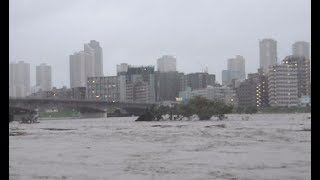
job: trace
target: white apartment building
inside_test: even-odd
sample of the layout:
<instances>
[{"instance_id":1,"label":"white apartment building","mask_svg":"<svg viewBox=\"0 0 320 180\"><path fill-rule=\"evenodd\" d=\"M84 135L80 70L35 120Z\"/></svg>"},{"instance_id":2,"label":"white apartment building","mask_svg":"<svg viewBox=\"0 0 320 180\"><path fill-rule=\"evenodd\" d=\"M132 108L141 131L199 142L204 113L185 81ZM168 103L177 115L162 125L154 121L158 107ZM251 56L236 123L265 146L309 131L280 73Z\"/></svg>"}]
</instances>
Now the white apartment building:
<instances>
[{"instance_id":1,"label":"white apartment building","mask_svg":"<svg viewBox=\"0 0 320 180\"><path fill-rule=\"evenodd\" d=\"M36 66L36 87L42 90L43 91L50 91L52 88L52 75L51 66L47 65L43 63L38 66Z\"/></svg>"}]
</instances>

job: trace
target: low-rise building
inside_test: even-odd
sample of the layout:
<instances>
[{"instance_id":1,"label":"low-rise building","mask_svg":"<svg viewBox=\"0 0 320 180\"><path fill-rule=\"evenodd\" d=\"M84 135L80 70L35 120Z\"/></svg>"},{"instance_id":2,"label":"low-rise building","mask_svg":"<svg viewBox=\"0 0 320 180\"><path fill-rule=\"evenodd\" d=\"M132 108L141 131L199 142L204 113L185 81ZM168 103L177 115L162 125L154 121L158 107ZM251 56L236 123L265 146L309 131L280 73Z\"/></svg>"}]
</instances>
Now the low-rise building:
<instances>
[{"instance_id":1,"label":"low-rise building","mask_svg":"<svg viewBox=\"0 0 320 180\"><path fill-rule=\"evenodd\" d=\"M59 88L53 87L52 90L48 91L46 91L40 90L34 93L27 97L31 98L35 98L44 99L48 98L53 99L73 99L72 90L64 86L65 87Z\"/></svg>"},{"instance_id":2,"label":"low-rise building","mask_svg":"<svg viewBox=\"0 0 320 180\"><path fill-rule=\"evenodd\" d=\"M102 100L112 102L118 102L120 101L119 94L120 94L119 87L119 80L118 76L108 76L106 77L89 77L88 79L87 88L87 98L93 100Z\"/></svg>"},{"instance_id":3,"label":"low-rise building","mask_svg":"<svg viewBox=\"0 0 320 180\"><path fill-rule=\"evenodd\" d=\"M141 79L137 79L136 81L132 82L128 82L126 85L126 102L135 103L150 103L152 102L150 94L150 88L149 84Z\"/></svg>"},{"instance_id":4,"label":"low-rise building","mask_svg":"<svg viewBox=\"0 0 320 180\"><path fill-rule=\"evenodd\" d=\"M247 79L243 81L236 90L236 92L238 100L238 107L241 108L255 107L259 107L259 100L260 94L258 89L259 87L258 83L257 83L251 79Z\"/></svg>"},{"instance_id":5,"label":"low-rise building","mask_svg":"<svg viewBox=\"0 0 320 180\"><path fill-rule=\"evenodd\" d=\"M243 79L238 78L242 76L242 72L234 70L223 70L222 73L222 84L227 86L232 85L232 82L233 84L235 80L240 80L238 79L242 80Z\"/></svg>"},{"instance_id":6,"label":"low-rise building","mask_svg":"<svg viewBox=\"0 0 320 180\"><path fill-rule=\"evenodd\" d=\"M209 85L213 86L215 83L215 75L213 74L209 74L206 72L199 72L195 73L185 74L186 88L187 86L191 87L192 90L201 89L205 88Z\"/></svg>"},{"instance_id":7,"label":"low-rise building","mask_svg":"<svg viewBox=\"0 0 320 180\"><path fill-rule=\"evenodd\" d=\"M201 89L193 90L191 94L192 97L197 96L201 96L211 100L216 100L225 102L226 104L230 104L234 105L235 103L235 97L236 95L234 90L226 86L208 86L207 88L203 89Z\"/></svg>"},{"instance_id":8,"label":"low-rise building","mask_svg":"<svg viewBox=\"0 0 320 180\"><path fill-rule=\"evenodd\" d=\"M72 98L72 99L79 100L83 100L87 99L86 93L86 89L88 88L84 87L73 87L75 88L71 88L72 96L71 94Z\"/></svg>"}]
</instances>

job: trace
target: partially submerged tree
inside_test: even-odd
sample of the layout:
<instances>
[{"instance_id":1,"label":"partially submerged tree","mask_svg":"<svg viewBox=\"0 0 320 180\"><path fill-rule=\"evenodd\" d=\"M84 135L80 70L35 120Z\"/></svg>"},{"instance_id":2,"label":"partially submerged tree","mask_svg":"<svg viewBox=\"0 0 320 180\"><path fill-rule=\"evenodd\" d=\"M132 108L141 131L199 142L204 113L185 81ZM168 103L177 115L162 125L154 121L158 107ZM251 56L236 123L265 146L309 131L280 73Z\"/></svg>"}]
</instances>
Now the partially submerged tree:
<instances>
[{"instance_id":1,"label":"partially submerged tree","mask_svg":"<svg viewBox=\"0 0 320 180\"><path fill-rule=\"evenodd\" d=\"M147 109L146 113L139 117L136 121L148 121L161 120L163 115L169 114L171 121L175 116L174 121L178 117L185 117L189 118L194 114L198 116L200 120L208 120L213 116L215 116L219 118L219 119L223 119L225 117L224 114L231 113L233 108L233 106L232 105L228 105L221 101L217 101L209 100L203 97L197 96L191 99L188 104L177 104L172 107L166 106L153 106L149 108L151 109Z\"/></svg>"},{"instance_id":2,"label":"partially submerged tree","mask_svg":"<svg viewBox=\"0 0 320 180\"><path fill-rule=\"evenodd\" d=\"M218 117L220 119L224 118L224 114L231 113L234 106L225 104L223 101L213 100L209 100L205 98L201 97L194 97L190 103L192 109L195 109L194 114L198 115L199 119L202 120L207 120L214 116Z\"/></svg>"}]
</instances>

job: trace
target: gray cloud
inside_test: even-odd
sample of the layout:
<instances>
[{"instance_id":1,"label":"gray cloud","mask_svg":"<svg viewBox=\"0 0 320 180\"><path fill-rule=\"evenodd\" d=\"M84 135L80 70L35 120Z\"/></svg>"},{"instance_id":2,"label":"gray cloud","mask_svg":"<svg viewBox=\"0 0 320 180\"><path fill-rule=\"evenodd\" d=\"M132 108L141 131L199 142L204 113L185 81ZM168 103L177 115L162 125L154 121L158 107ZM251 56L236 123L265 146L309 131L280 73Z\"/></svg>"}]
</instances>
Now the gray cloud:
<instances>
[{"instance_id":1,"label":"gray cloud","mask_svg":"<svg viewBox=\"0 0 320 180\"><path fill-rule=\"evenodd\" d=\"M259 58L258 39L267 38L275 38L278 42L278 55L279 61L291 53L291 46L294 41L303 40L310 42L311 36L311 6L310 1L300 0L228 0L222 1L200 0L195 1L169 0L154 1L146 0L124 1L80 0L54 0L50 1L34 0L10 0L10 36L10 61L16 61L23 60L29 62L33 68L42 62L46 62L53 66L53 82L55 86L69 85L69 55L83 48L83 44L92 39L98 40L103 48L104 58L104 71L106 75L115 75L115 65L124 62L136 65L148 64L155 65L157 58L164 54L171 54L177 57L178 70L189 73L199 71L206 65L209 69L209 73L215 73L219 82L221 77L221 70L226 69L226 60L239 54L246 58L246 72L255 72L259 64ZM32 82L36 78L32 73Z\"/></svg>"}]
</instances>

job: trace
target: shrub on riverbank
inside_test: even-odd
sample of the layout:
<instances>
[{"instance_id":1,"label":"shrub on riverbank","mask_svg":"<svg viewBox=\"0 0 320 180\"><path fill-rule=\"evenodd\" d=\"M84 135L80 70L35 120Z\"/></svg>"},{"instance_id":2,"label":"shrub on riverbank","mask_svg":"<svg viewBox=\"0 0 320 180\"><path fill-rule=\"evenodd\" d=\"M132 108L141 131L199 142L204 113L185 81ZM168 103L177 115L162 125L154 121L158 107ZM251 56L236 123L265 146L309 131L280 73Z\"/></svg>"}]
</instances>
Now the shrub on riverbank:
<instances>
[{"instance_id":1,"label":"shrub on riverbank","mask_svg":"<svg viewBox=\"0 0 320 180\"><path fill-rule=\"evenodd\" d=\"M310 113L311 111L311 107L309 106L305 107L268 107L260 108L258 109L258 113Z\"/></svg>"}]
</instances>

